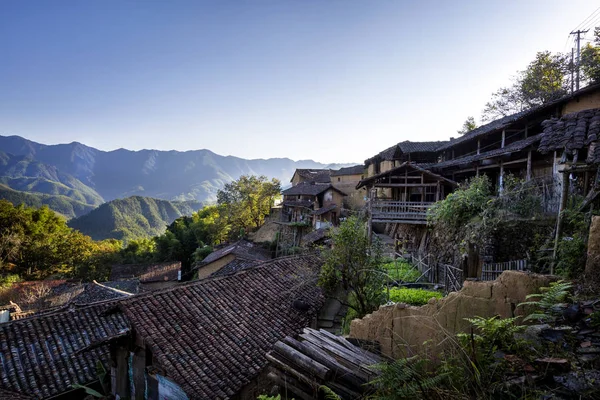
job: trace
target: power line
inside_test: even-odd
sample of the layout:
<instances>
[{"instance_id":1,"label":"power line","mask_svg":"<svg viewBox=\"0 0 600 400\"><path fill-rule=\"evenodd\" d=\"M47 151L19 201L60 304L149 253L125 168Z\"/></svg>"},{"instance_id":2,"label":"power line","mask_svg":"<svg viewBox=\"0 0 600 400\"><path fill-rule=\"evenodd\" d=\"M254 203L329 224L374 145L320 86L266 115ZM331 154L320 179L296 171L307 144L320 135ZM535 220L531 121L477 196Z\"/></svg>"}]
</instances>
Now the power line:
<instances>
[{"instance_id":1,"label":"power line","mask_svg":"<svg viewBox=\"0 0 600 400\"><path fill-rule=\"evenodd\" d=\"M584 24L588 22L591 18L594 18L594 15L600 12L600 7L593 12L579 24L576 26L574 30L577 30L581 28L585 28Z\"/></svg>"}]
</instances>

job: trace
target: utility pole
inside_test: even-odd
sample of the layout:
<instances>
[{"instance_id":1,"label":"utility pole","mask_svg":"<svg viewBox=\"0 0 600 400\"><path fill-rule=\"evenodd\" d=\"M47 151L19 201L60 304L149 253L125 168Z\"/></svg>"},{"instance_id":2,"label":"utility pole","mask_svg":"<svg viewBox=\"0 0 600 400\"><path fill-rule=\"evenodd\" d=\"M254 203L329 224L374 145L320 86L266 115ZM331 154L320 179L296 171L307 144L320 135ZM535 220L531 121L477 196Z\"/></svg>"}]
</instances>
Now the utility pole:
<instances>
[{"instance_id":1,"label":"utility pole","mask_svg":"<svg viewBox=\"0 0 600 400\"><path fill-rule=\"evenodd\" d=\"M571 75L571 95L574 91L574 83L575 85L574 76L575 67L574 60L574 48L572 48L571 57L570 69Z\"/></svg>"},{"instance_id":2,"label":"utility pole","mask_svg":"<svg viewBox=\"0 0 600 400\"><path fill-rule=\"evenodd\" d=\"M574 31L569 34L573 35L577 35L577 59L576 86L576 90L579 90L580 76L580 60L581 58L580 49L581 33L585 34L586 33L590 30L588 29L584 31L580 30Z\"/></svg>"}]
</instances>

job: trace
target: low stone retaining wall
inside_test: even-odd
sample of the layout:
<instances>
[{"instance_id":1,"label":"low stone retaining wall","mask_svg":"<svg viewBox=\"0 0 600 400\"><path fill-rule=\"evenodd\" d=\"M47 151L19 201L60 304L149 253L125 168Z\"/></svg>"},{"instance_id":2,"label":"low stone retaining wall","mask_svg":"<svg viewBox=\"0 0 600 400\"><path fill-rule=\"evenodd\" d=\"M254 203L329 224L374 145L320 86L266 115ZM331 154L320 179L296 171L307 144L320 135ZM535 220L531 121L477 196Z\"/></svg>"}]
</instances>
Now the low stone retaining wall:
<instances>
[{"instance_id":1,"label":"low stone retaining wall","mask_svg":"<svg viewBox=\"0 0 600 400\"><path fill-rule=\"evenodd\" d=\"M350 337L379 342L383 354L390 357L397 358L426 353L435 349L457 333L466 331L470 327L470 323L464 319L477 316L488 317L498 315L503 318L525 315L527 311L516 307L519 303L524 302L527 295L539 292L540 287L547 286L556 277L513 271L505 271L494 281L465 281L462 289L458 292L453 292L444 298L437 300L433 299L426 305L419 307L397 304L389 306L382 306L375 312L362 318L351 321Z\"/></svg>"}]
</instances>

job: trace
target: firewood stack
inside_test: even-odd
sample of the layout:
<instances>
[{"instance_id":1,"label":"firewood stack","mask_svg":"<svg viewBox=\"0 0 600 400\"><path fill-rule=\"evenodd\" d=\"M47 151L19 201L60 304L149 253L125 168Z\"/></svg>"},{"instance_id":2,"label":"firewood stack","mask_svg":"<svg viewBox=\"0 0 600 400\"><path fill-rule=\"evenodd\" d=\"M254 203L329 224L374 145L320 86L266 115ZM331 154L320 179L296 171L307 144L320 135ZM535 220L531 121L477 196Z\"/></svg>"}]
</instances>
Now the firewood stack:
<instances>
[{"instance_id":1,"label":"firewood stack","mask_svg":"<svg viewBox=\"0 0 600 400\"><path fill-rule=\"evenodd\" d=\"M319 398L319 387L323 385L328 387L343 399L357 399L363 397L369 390L367 383L376 377L378 372L367 367L371 365L380 363L384 360L379 356L355 346L342 337L336 336L322 329L319 331L306 327L297 340L288 336L275 344L274 349L267 353L266 357L271 364L268 377L279 386L282 393L287 392L287 397L307 400Z\"/></svg>"}]
</instances>

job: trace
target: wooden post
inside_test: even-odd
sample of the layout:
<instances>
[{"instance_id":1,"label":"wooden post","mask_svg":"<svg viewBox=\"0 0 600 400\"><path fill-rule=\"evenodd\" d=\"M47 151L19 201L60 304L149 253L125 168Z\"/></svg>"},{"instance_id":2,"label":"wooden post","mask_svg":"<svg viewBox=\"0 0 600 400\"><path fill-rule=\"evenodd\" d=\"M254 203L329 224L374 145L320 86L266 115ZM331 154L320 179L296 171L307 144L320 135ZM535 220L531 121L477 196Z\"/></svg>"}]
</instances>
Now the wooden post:
<instances>
[{"instance_id":1,"label":"wooden post","mask_svg":"<svg viewBox=\"0 0 600 400\"><path fill-rule=\"evenodd\" d=\"M481 146L480 139L478 139L477 142L477 155L481 154L480 153L480 150Z\"/></svg>"},{"instance_id":2,"label":"wooden post","mask_svg":"<svg viewBox=\"0 0 600 400\"><path fill-rule=\"evenodd\" d=\"M524 138L526 139L528 136L528 124L526 123L525 127Z\"/></svg>"},{"instance_id":3,"label":"wooden post","mask_svg":"<svg viewBox=\"0 0 600 400\"><path fill-rule=\"evenodd\" d=\"M368 211L368 236L369 244L373 243L372 242L372 207L375 197L374 192L375 194L377 189L373 188L369 190Z\"/></svg>"},{"instance_id":4,"label":"wooden post","mask_svg":"<svg viewBox=\"0 0 600 400\"><path fill-rule=\"evenodd\" d=\"M504 168L503 163L504 162L500 161L500 167L499 184L499 192L500 194L503 190L503 182Z\"/></svg>"},{"instance_id":5,"label":"wooden post","mask_svg":"<svg viewBox=\"0 0 600 400\"><path fill-rule=\"evenodd\" d=\"M478 164L475 168L476 172L476 175L478 178L479 174L479 166Z\"/></svg>"},{"instance_id":6,"label":"wooden post","mask_svg":"<svg viewBox=\"0 0 600 400\"><path fill-rule=\"evenodd\" d=\"M570 182L569 177L569 173L563 172L562 175L562 183L561 200L557 219L557 223L555 236L555 240L553 252L553 260L551 264L550 274L554 274L554 269L557 259L557 255L560 238L562 234L564 211L566 207L568 198L569 188Z\"/></svg>"},{"instance_id":7,"label":"wooden post","mask_svg":"<svg viewBox=\"0 0 600 400\"><path fill-rule=\"evenodd\" d=\"M528 151L527 160L527 164L526 181L530 181L531 180L532 170L532 151L530 150Z\"/></svg>"},{"instance_id":8,"label":"wooden post","mask_svg":"<svg viewBox=\"0 0 600 400\"><path fill-rule=\"evenodd\" d=\"M505 146L505 130L503 129L502 133L501 148L504 148Z\"/></svg>"}]
</instances>

